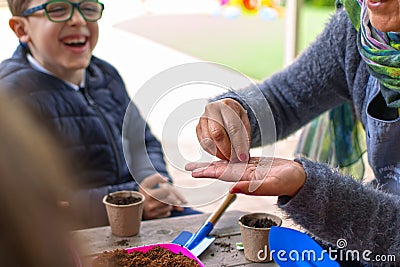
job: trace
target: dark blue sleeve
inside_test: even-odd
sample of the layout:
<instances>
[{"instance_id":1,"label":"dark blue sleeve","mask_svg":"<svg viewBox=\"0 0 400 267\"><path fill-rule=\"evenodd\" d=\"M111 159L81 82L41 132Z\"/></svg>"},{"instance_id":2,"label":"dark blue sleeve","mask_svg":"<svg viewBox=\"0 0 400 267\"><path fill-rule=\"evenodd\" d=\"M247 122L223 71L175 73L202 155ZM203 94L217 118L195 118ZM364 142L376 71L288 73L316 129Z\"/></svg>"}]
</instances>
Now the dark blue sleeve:
<instances>
[{"instance_id":1,"label":"dark blue sleeve","mask_svg":"<svg viewBox=\"0 0 400 267\"><path fill-rule=\"evenodd\" d=\"M149 156L151 162L157 172L164 176L169 178L170 181L172 181L170 177L166 168L166 164L164 158L164 154L162 150L161 144L155 137L151 132L151 131L148 125L146 125L145 134L145 141L147 152Z\"/></svg>"},{"instance_id":2,"label":"dark blue sleeve","mask_svg":"<svg viewBox=\"0 0 400 267\"><path fill-rule=\"evenodd\" d=\"M117 191L125 190L132 191L138 191L138 185L134 180L129 182L115 185L110 185L99 187L79 190L73 193L73 197L70 201L71 208L77 209L78 220L80 224L78 228L86 228L103 226L108 225L108 220L106 210L104 204L102 203L103 197L110 193Z\"/></svg>"},{"instance_id":3,"label":"dark blue sleeve","mask_svg":"<svg viewBox=\"0 0 400 267\"><path fill-rule=\"evenodd\" d=\"M140 184L145 178L158 172L158 173L169 178L163 153L161 144L152 133L149 126L140 113L136 105L132 101L127 109L127 110L123 127L123 137L125 158L135 180Z\"/></svg>"}]
</instances>

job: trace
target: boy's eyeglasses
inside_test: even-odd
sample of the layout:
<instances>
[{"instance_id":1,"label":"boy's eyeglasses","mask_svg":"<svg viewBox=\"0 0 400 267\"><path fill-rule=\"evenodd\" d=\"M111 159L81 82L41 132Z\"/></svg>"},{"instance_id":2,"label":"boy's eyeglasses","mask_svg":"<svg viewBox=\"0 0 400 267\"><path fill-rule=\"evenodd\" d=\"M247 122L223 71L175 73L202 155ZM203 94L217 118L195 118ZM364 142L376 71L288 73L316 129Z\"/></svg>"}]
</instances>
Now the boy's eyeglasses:
<instances>
[{"instance_id":1,"label":"boy's eyeglasses","mask_svg":"<svg viewBox=\"0 0 400 267\"><path fill-rule=\"evenodd\" d=\"M85 0L78 3L71 2L63 0L54 0L45 3L41 5L25 10L22 14L22 16L28 16L40 10L45 10L45 13L48 19L53 22L65 22L71 19L76 8L82 16L87 22L94 22L98 21L101 17L104 9L104 4L95 0Z\"/></svg>"}]
</instances>

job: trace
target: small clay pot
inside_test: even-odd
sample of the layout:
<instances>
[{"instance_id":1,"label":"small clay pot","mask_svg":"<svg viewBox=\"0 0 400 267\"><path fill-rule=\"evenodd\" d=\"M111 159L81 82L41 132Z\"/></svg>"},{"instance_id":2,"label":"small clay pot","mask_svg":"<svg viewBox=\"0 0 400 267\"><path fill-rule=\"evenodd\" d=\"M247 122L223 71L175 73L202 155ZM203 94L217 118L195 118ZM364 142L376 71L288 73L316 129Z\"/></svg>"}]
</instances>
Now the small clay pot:
<instances>
[{"instance_id":1,"label":"small clay pot","mask_svg":"<svg viewBox=\"0 0 400 267\"><path fill-rule=\"evenodd\" d=\"M268 239L270 227L275 226L281 226L283 220L277 216L271 214L265 213L252 213L241 216L238 221L240 228L244 250L245 258L253 262L268 262L272 261L272 259L268 245Z\"/></svg>"},{"instance_id":2,"label":"small clay pot","mask_svg":"<svg viewBox=\"0 0 400 267\"><path fill-rule=\"evenodd\" d=\"M124 237L133 236L139 234L140 227L143 211L143 204L145 199L144 195L138 192L134 191L120 191L108 194L115 197L133 197L140 198L140 201L131 204L123 205L118 205L107 202L108 195L104 196L103 201L106 207L109 223L111 227L111 231L113 235Z\"/></svg>"}]
</instances>

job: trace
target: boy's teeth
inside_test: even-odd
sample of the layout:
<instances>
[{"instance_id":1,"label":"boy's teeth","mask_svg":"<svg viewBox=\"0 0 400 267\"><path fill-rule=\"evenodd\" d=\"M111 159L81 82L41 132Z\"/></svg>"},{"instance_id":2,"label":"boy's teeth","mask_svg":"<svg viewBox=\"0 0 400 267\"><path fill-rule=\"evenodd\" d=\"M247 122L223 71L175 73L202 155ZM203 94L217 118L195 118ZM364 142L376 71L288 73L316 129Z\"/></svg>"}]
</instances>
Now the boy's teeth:
<instances>
[{"instance_id":1,"label":"boy's teeth","mask_svg":"<svg viewBox=\"0 0 400 267\"><path fill-rule=\"evenodd\" d=\"M65 40L64 42L67 44L80 44L85 42L85 38L78 38L80 39L75 39Z\"/></svg>"}]
</instances>

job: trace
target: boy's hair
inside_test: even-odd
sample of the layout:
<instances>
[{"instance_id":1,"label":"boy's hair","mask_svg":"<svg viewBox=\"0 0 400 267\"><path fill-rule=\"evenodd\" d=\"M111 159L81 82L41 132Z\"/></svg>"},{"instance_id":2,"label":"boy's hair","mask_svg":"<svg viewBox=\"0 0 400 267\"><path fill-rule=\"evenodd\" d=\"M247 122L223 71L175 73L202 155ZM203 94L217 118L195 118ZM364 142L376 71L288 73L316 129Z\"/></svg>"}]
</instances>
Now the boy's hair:
<instances>
[{"instance_id":1,"label":"boy's hair","mask_svg":"<svg viewBox=\"0 0 400 267\"><path fill-rule=\"evenodd\" d=\"M30 0L7 0L9 6L10 12L11 10L12 15L17 16L21 15L23 11L25 11L28 7L30 3Z\"/></svg>"}]
</instances>

